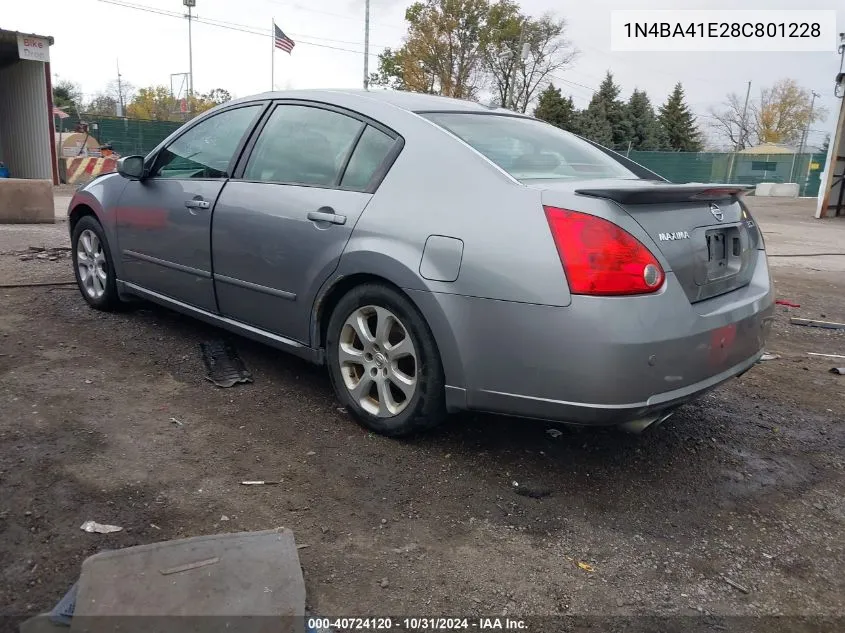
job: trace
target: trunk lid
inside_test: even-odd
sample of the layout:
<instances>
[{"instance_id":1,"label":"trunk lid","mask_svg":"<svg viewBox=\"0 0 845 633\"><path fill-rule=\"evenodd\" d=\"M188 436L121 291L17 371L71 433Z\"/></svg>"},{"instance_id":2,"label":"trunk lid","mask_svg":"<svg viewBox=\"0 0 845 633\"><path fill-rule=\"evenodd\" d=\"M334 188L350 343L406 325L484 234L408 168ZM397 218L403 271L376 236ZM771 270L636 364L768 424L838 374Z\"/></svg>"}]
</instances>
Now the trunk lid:
<instances>
[{"instance_id":1,"label":"trunk lid","mask_svg":"<svg viewBox=\"0 0 845 633\"><path fill-rule=\"evenodd\" d=\"M741 185L689 184L679 185L656 181L634 180L607 180L562 184L546 182L544 188L569 190L577 195L601 198L615 202L644 229L667 261L691 303L705 300L745 286L750 283L757 260L757 250L762 248L760 234L739 197L749 189Z\"/></svg>"}]
</instances>

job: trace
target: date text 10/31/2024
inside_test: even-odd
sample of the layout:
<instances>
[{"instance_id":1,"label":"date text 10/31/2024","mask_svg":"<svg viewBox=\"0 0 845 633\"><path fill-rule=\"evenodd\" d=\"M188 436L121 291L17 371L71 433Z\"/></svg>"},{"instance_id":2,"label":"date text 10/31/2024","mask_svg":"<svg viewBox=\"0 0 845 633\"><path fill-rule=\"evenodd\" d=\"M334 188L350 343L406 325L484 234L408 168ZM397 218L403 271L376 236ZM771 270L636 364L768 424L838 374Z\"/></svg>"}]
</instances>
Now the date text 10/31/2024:
<instances>
[{"instance_id":1,"label":"date text 10/31/2024","mask_svg":"<svg viewBox=\"0 0 845 633\"><path fill-rule=\"evenodd\" d=\"M376 617L354 617L352 618L308 618L307 627L310 631L319 631L323 630L344 631L391 630L410 631L481 630L528 630L525 620L502 617L455 618L433 617L408 617L398 618Z\"/></svg>"}]
</instances>

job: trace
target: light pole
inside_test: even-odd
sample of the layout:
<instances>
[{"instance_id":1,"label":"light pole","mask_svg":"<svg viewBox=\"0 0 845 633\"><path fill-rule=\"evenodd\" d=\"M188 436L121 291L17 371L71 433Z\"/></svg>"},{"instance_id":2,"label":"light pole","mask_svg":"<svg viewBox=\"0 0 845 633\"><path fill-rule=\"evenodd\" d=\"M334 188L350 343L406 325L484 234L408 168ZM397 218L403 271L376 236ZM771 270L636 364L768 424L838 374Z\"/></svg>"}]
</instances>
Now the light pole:
<instances>
[{"instance_id":1,"label":"light pole","mask_svg":"<svg viewBox=\"0 0 845 633\"><path fill-rule=\"evenodd\" d=\"M183 5L187 7L188 11L187 15L188 25L189 64L188 96L187 109L188 113L192 111L193 83L192 56L192 8L196 6L196 0L183 0Z\"/></svg>"},{"instance_id":2,"label":"light pole","mask_svg":"<svg viewBox=\"0 0 845 633\"><path fill-rule=\"evenodd\" d=\"M519 61L514 62L512 69L511 76L506 87L502 107L516 110L517 105L515 95L517 66L520 60L522 63L527 59L530 53L530 43L525 41L525 31L524 26L521 29L517 49L519 52ZM515 51L509 49L499 54L498 58L504 61L513 59L516 55Z\"/></svg>"},{"instance_id":3,"label":"light pole","mask_svg":"<svg viewBox=\"0 0 845 633\"><path fill-rule=\"evenodd\" d=\"M364 69L363 86L364 90L368 90L369 78L368 68L369 46L369 34L370 0L365 0L365 31L364 54Z\"/></svg>"},{"instance_id":4,"label":"light pole","mask_svg":"<svg viewBox=\"0 0 845 633\"><path fill-rule=\"evenodd\" d=\"M811 104L809 110L808 119L804 130L802 134L799 154L803 154L807 138L809 133L809 128L812 120L815 98L822 96L814 91L812 91L812 95ZM806 186L809 176L812 160L808 158L808 166L802 189L806 189ZM802 191L799 195L803 194L803 191Z\"/></svg>"},{"instance_id":5,"label":"light pole","mask_svg":"<svg viewBox=\"0 0 845 633\"><path fill-rule=\"evenodd\" d=\"M124 113L124 103L122 87L122 77L119 68L119 60L117 60L117 79L118 93L116 107L116 113L118 117L123 117Z\"/></svg>"}]
</instances>

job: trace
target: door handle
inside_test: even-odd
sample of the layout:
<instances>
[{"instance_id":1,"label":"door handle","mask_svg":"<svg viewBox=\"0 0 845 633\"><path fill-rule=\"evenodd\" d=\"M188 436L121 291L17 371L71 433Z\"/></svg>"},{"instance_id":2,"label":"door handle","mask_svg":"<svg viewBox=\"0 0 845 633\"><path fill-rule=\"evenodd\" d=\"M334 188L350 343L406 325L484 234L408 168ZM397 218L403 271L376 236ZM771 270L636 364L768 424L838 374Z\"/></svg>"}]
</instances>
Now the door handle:
<instances>
[{"instance_id":1,"label":"door handle","mask_svg":"<svg viewBox=\"0 0 845 633\"><path fill-rule=\"evenodd\" d=\"M316 222L327 222L340 225L344 225L346 221L346 216L336 214L332 211L321 211L312 211L308 212L307 217L310 220Z\"/></svg>"},{"instance_id":2,"label":"door handle","mask_svg":"<svg viewBox=\"0 0 845 633\"><path fill-rule=\"evenodd\" d=\"M209 209L211 205L208 201L192 199L184 202L186 208L193 209Z\"/></svg>"}]
</instances>

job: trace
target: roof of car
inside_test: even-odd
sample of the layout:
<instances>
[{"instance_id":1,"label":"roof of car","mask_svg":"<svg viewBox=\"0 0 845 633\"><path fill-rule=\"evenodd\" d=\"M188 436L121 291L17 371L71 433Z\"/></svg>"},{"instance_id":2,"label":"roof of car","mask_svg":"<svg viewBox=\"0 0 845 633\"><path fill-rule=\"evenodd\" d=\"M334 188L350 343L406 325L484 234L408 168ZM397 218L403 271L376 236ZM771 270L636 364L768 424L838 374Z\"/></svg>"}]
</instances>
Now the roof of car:
<instances>
[{"instance_id":1,"label":"roof of car","mask_svg":"<svg viewBox=\"0 0 845 633\"><path fill-rule=\"evenodd\" d=\"M434 95L402 91L385 90L341 89L327 90L301 90L274 92L254 96L251 98L264 97L296 99L323 99L331 101L332 95L365 99L377 101L395 106L412 112L427 111L466 111L489 112L499 110L495 107L491 107L472 101Z\"/></svg>"}]
</instances>

